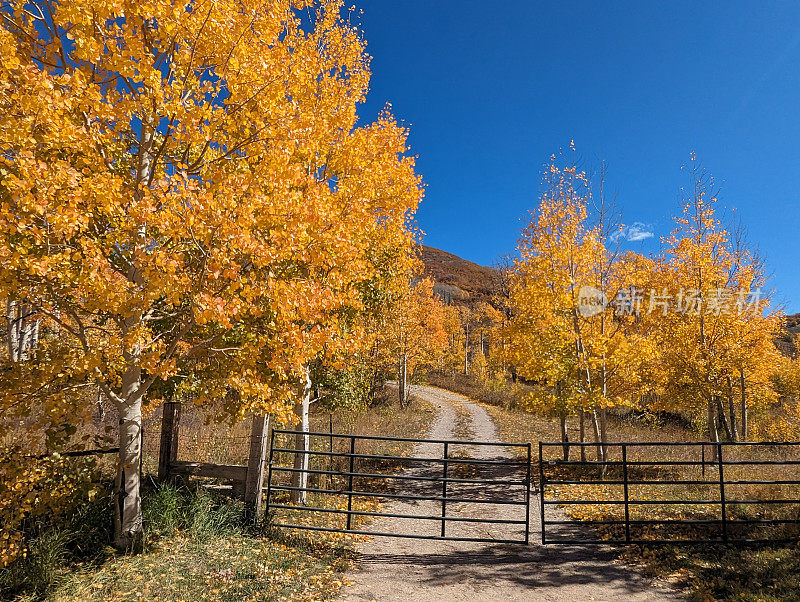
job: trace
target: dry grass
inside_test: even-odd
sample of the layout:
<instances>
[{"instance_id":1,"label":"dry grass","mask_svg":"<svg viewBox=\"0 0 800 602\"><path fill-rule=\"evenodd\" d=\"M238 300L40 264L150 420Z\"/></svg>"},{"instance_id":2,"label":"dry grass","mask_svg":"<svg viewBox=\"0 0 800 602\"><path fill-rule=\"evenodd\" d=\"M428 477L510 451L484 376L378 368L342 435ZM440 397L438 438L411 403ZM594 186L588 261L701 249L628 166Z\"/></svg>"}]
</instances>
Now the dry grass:
<instances>
[{"instance_id":1,"label":"dry grass","mask_svg":"<svg viewBox=\"0 0 800 602\"><path fill-rule=\"evenodd\" d=\"M109 508L98 502L90 524L76 523L68 533L58 526L53 537L42 538L41 553L33 561L0 575L0 597L17 599L92 600L317 600L334 598L343 584L342 572L351 567L354 556L353 537L333 534L271 530L267 536L241 525L242 505L224 496L191 486L178 496L168 488L145 491L146 553L136 556L116 556L107 544ZM393 435L401 437L424 437L436 412L431 405L415 399L407 409L386 402L364 411L337 411L332 415L318 406L312 413L312 429L318 431L332 431L365 435ZM206 410L191 408L182 414L179 455L184 460L245 464L249 445L249 424L229 425L208 423ZM157 411L146 420L144 472L154 472L157 463L160 415ZM358 451L374 455L406 453L412 444L365 440ZM93 543L90 552L75 556L70 542L95 527L106 535L103 543ZM343 496L316 496L311 500L314 505L341 506ZM300 518L322 526L334 526L330 516L315 514ZM46 569L49 577L44 587L31 588L31 578ZM392 472L403 466L377 462L368 466L372 471ZM369 510L377 508L374 500L354 499L354 509ZM327 450L330 442L325 436L315 444Z\"/></svg>"},{"instance_id":2,"label":"dry grass","mask_svg":"<svg viewBox=\"0 0 800 602\"><path fill-rule=\"evenodd\" d=\"M455 404L454 407L456 413L455 420L454 436L456 439L469 440L473 440L475 436L472 427L472 414L460 404Z\"/></svg>"},{"instance_id":3,"label":"dry grass","mask_svg":"<svg viewBox=\"0 0 800 602\"><path fill-rule=\"evenodd\" d=\"M314 546L283 543L240 534L202 539L178 534L162 540L145 554L136 556L114 557L101 565L75 569L49 597L54 600L113 600L117 601L140 600L190 601L197 600L320 600L334 597L342 585L341 573L350 567L351 556L346 551L327 545Z\"/></svg>"},{"instance_id":4,"label":"dry grass","mask_svg":"<svg viewBox=\"0 0 800 602\"><path fill-rule=\"evenodd\" d=\"M434 413L433 408L416 399L408 408L401 409L386 396L367 410L356 410L338 409L333 412L315 404L311 406L311 430L317 432L327 432L363 435L383 435L403 437L424 437ZM216 408L195 407L184 403L179 426L178 459L188 461L246 465L248 456L250 437L250 422L246 420L235 424L215 422ZM159 407L144 422L144 451L143 470L144 474L156 472L160 439L161 411ZM383 442L364 443L368 451L364 453L379 453L391 451ZM273 425L277 428L296 428L292 426Z\"/></svg>"},{"instance_id":5,"label":"dry grass","mask_svg":"<svg viewBox=\"0 0 800 602\"><path fill-rule=\"evenodd\" d=\"M793 504L738 504L729 502L737 500L800 500L800 485L732 484L731 481L800 480L800 466L788 464L772 465L731 465L727 462L770 461L800 461L800 446L760 447L723 447L725 488L728 518L733 520L800 519L800 506ZM630 520L720 520L720 504L700 504L696 501L720 501L719 468L712 460L711 447L706 445L705 456L706 466L663 465L659 466L628 466L628 481L707 481L707 484L629 484L629 499L638 501L685 500L685 505L630 505ZM597 483L597 481L623 481L621 466L601 467L594 465L552 465L563 458L563 447L544 447L544 473L549 480L579 481L570 485L550 485L546 491L549 499L572 501L584 499L611 501L624 499L623 484ZM536 446L539 441L558 441L558 427L555 421L531 413L486 406L507 441L531 442ZM654 443L660 440L675 442L697 441L697 434L674 425L656 428L611 418L609 428L611 441L632 441ZM702 462L702 446L655 445L628 448L628 462ZM633 539L685 538L716 536L707 526L640 525L633 528ZM624 518L624 506L615 504L571 504L564 507L569 517L584 521L620 520ZM733 524L729 526L732 538L794 538L799 534L797 525L767 526ZM612 526L601 529L601 535L616 538L622 537L622 527ZM609 461L621 461L621 446L610 445ZM589 462L597 460L594 445L586 449ZM577 450L573 449L571 459L579 460Z\"/></svg>"},{"instance_id":6,"label":"dry grass","mask_svg":"<svg viewBox=\"0 0 800 602\"><path fill-rule=\"evenodd\" d=\"M418 398L413 398L405 409L389 403L381 404L366 412L340 412L333 415L319 411L312 416L312 432L330 432L333 417L333 433L373 436L385 436L405 438L424 438L436 413L432 405ZM274 511L272 521L331 528L345 528L347 515L339 513L313 513L283 509ZM355 453L376 456L404 456L412 450L414 443L381 440L355 439ZM354 472L377 474L394 474L408 465L400 460L369 458L356 458L354 462ZM344 493L312 493L306 505L344 511L348 504L348 495ZM350 438L320 436L311 438L311 450L347 454L350 450ZM308 487L339 492L350 488L346 477L338 475L310 474ZM309 469L333 472L349 472L349 458L311 455ZM293 453L275 453L272 483L280 485L290 485L290 473L281 471L280 467L291 467L294 457ZM377 493L385 492L389 486L386 480L366 477L354 477L353 490ZM376 497L353 496L352 509L363 512L375 512L380 506ZM290 449L295 447L292 436L276 436L276 446ZM289 491L273 491L272 498L276 503L289 504ZM314 535L331 540L352 539L351 536L334 533ZM352 528L358 528L368 521L367 517L353 516ZM296 537L305 537L301 531Z\"/></svg>"}]
</instances>

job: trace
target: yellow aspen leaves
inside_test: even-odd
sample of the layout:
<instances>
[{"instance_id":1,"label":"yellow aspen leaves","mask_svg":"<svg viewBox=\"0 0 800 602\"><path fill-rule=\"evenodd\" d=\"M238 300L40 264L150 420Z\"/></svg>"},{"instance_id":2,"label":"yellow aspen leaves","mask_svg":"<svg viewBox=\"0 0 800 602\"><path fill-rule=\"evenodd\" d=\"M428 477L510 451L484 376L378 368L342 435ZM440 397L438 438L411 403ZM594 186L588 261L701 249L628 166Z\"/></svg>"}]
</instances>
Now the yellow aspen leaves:
<instances>
[{"instance_id":1,"label":"yellow aspen leaves","mask_svg":"<svg viewBox=\"0 0 800 602\"><path fill-rule=\"evenodd\" d=\"M603 206L586 175L572 166L560 167L555 158L545 171L541 201L519 241L520 256L513 271L510 301L513 316L504 332L509 342L508 359L520 375L537 384L530 404L563 418L572 413L590 412L598 438L603 440L603 413L608 407L625 406L682 412L707 429L712 441L722 434L733 439L749 437L754 419L760 433L770 434L765 410L776 400L779 387L790 390L793 380L773 341L781 327L781 314L771 309L762 263L745 244L740 229L726 230L716 215L716 200L711 193L713 181L692 158L686 201L671 235L664 239L661 252L653 257L618 250L603 216L590 216L590 208Z\"/></svg>"},{"instance_id":2,"label":"yellow aspen leaves","mask_svg":"<svg viewBox=\"0 0 800 602\"><path fill-rule=\"evenodd\" d=\"M227 0L187 3L171 0L6 2L0 36L0 257L0 297L28 306L40 322L38 344L26 362L3 362L0 408L14 415L34 416L42 428L72 423L92 396L83 394L82 385L98 386L134 426L140 421L139 404L155 402L171 378L201 401L225 398L233 418L264 411L288 421L295 386L307 363L340 338L339 314L360 302L360 290L377 273L367 257L376 241L411 248L410 219L421 197L421 183L406 149L406 132L387 111L374 123L357 123L357 106L367 96L370 74L364 39L344 18L339 0Z\"/></svg>"}]
</instances>

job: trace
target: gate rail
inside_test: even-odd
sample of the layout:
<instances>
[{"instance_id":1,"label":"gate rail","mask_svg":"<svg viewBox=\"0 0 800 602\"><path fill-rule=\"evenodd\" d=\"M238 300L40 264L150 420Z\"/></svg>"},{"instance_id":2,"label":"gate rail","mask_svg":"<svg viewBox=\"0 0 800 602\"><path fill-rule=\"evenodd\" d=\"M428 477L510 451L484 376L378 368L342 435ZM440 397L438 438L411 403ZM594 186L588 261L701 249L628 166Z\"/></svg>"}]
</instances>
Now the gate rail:
<instances>
[{"instance_id":1,"label":"gate rail","mask_svg":"<svg viewBox=\"0 0 800 602\"><path fill-rule=\"evenodd\" d=\"M289 523L272 523L273 527L339 533L420 539L498 543L529 543L530 519L531 443L522 444L478 441L426 439L297 431L276 429L272 431L270 449L266 501L267 512L274 510L287 510L346 516L345 528ZM440 522L439 535L381 532L354 528L353 521L353 517L393 518ZM353 497L440 502L441 511L440 515L408 514L353 509ZM360 441L379 441L439 445L443 446L441 457L418 457L403 455L356 453L356 445ZM520 539L497 539L481 537L463 537L447 535L447 523L480 523L496 525L517 525L525 529ZM524 507L525 519L515 520L473 516L465 517L448 514L448 503L507 505ZM432 486L441 485L436 494L424 495L355 489L353 479L426 483ZM281 503L274 501L276 491L308 493L335 496L347 496L347 509ZM378 460L436 467L441 466L441 473L418 475L400 471L396 474L360 471L356 469L356 460ZM527 460L505 459L477 459L451 456L453 446L480 446L523 450ZM517 488L515 493L522 493L522 499L509 497L472 497L465 495L455 495L448 489L450 485L496 485ZM452 476L453 465L507 468L518 470L525 477L509 478L460 478ZM308 469L277 465L274 456L279 453L330 458L330 469ZM276 484L277 473L303 473L330 477L328 488ZM276 435L307 436L313 441L322 439L330 441L328 451L317 450L311 444L307 450L275 446ZM349 441L348 452L333 451L333 439ZM334 470L331 464L336 457L346 460L349 470ZM347 484L345 488L336 489L331 486L332 477L341 477Z\"/></svg>"},{"instance_id":2,"label":"gate rail","mask_svg":"<svg viewBox=\"0 0 800 602\"><path fill-rule=\"evenodd\" d=\"M800 479L730 478L725 471L737 467L800 467L800 442L655 442L604 443L608 450L619 450L620 460L590 461L572 461L546 458L546 450L553 448L598 448L598 443L539 442L540 519L543 544L636 544L797 542L800 537L782 538L751 538L730 533L733 527L756 526L800 525ZM688 506L719 507L718 519L659 519L631 520L631 507ZM571 505L623 506L624 519L582 520L554 520L547 517L546 507ZM694 487L712 486L719 494L698 499L646 499L631 495L630 488L644 486L655 487L673 485ZM702 526L717 532L717 537L651 539L632 537L631 528L657 525ZM568 498L548 497L548 487L588 486L621 487L621 499ZM548 537L547 526L554 527L568 525L575 529L581 526L615 526L624 528L624 538ZM749 506L761 504L772 507L796 505L797 511L792 518L731 518L729 508L734 505ZM660 448L667 449L671 447L686 450L697 448L699 460L631 460L629 452L633 449ZM741 486L798 486L790 491L791 496L783 499L750 497L740 495L731 496L731 490ZM728 452L737 448L743 450L788 448L794 452L793 459L727 459ZM681 467L700 467L700 478L638 478L629 473L646 469L675 469ZM595 467L600 474L599 478L552 478L547 473L547 469L585 469ZM609 467L615 469L614 477L605 478L604 473ZM716 452L710 461L706 459L706 447ZM716 478L706 478L707 470L717 473Z\"/></svg>"}]
</instances>

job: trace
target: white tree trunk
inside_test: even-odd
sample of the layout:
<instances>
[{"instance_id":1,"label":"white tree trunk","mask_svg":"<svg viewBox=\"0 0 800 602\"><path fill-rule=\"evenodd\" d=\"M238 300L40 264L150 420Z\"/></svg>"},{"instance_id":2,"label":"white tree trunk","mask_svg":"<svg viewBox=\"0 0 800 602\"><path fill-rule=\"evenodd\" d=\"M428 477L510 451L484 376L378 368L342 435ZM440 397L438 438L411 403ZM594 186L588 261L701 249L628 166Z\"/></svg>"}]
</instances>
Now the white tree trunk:
<instances>
[{"instance_id":1,"label":"white tree trunk","mask_svg":"<svg viewBox=\"0 0 800 602\"><path fill-rule=\"evenodd\" d=\"M117 404L120 421L119 426L120 451L115 484L114 538L116 549L136 553L142 551L143 541L140 488L142 429L141 404L144 390L139 362L141 350L137 345L123 353L130 365L122 376L121 391ZM140 135L136 169L134 197L138 202L143 196L142 188L147 185L151 174L154 125L155 116L149 115L143 119ZM123 331L124 336L133 331L142 323L142 313L125 316ZM127 276L129 281L139 286L143 284L143 274L134 260L129 267ZM134 247L139 251L146 249L146 223L138 226Z\"/></svg>"},{"instance_id":2,"label":"white tree trunk","mask_svg":"<svg viewBox=\"0 0 800 602\"><path fill-rule=\"evenodd\" d=\"M594 409L592 411L592 425L594 438L596 446L597 462L605 462L604 446L602 444L602 432L598 410Z\"/></svg>"},{"instance_id":3,"label":"white tree trunk","mask_svg":"<svg viewBox=\"0 0 800 602\"><path fill-rule=\"evenodd\" d=\"M141 510L140 481L142 434L141 394L139 392L139 369L130 369L123 375L123 393L127 393L124 403L118 405L119 419L119 458L115 483L114 529L115 533L114 543L117 550L135 553L141 552L143 543L143 531Z\"/></svg>"},{"instance_id":4,"label":"white tree trunk","mask_svg":"<svg viewBox=\"0 0 800 602\"><path fill-rule=\"evenodd\" d=\"M603 449L603 453L604 461L608 461L609 457L609 450L607 444L608 440L607 431L607 408L601 408L600 413L600 432L602 445Z\"/></svg>"},{"instance_id":5,"label":"white tree trunk","mask_svg":"<svg viewBox=\"0 0 800 602\"><path fill-rule=\"evenodd\" d=\"M17 362L28 359L30 352L37 346L39 334L40 319L36 318L33 309L27 304L8 300L6 313L7 329L6 333L9 356L12 361Z\"/></svg>"},{"instance_id":6,"label":"white tree trunk","mask_svg":"<svg viewBox=\"0 0 800 602\"><path fill-rule=\"evenodd\" d=\"M408 401L408 384L407 361L407 354L402 350L398 359L398 399L401 408L406 406Z\"/></svg>"},{"instance_id":7,"label":"white tree trunk","mask_svg":"<svg viewBox=\"0 0 800 602\"><path fill-rule=\"evenodd\" d=\"M582 408L579 412L579 440L582 444L586 442L585 429L585 417L586 413ZM581 462L587 462L586 450L586 446L580 445L580 458Z\"/></svg>"},{"instance_id":8,"label":"white tree trunk","mask_svg":"<svg viewBox=\"0 0 800 602\"><path fill-rule=\"evenodd\" d=\"M748 411L746 396L746 383L744 370L740 370L740 392L741 400L740 398L741 406L741 434L742 440L747 441L749 436Z\"/></svg>"},{"instance_id":9,"label":"white tree trunk","mask_svg":"<svg viewBox=\"0 0 800 602\"><path fill-rule=\"evenodd\" d=\"M467 325L465 332L465 353L464 374L469 376L469 326Z\"/></svg>"},{"instance_id":10,"label":"white tree trunk","mask_svg":"<svg viewBox=\"0 0 800 602\"><path fill-rule=\"evenodd\" d=\"M404 353L403 355L402 364L403 391L402 404L404 408L408 403L408 396L409 398L408 389L409 385L408 380L408 355Z\"/></svg>"},{"instance_id":11,"label":"white tree trunk","mask_svg":"<svg viewBox=\"0 0 800 602\"><path fill-rule=\"evenodd\" d=\"M303 391L303 397L298 409L301 421L300 428L300 433L295 436L295 449L305 452L310 451L310 409L312 386L309 369L306 369L306 384ZM302 489L291 491L291 499L295 504L307 505L307 494L305 490L308 486L309 453L295 453L294 467L297 471L292 473L292 486Z\"/></svg>"}]
</instances>

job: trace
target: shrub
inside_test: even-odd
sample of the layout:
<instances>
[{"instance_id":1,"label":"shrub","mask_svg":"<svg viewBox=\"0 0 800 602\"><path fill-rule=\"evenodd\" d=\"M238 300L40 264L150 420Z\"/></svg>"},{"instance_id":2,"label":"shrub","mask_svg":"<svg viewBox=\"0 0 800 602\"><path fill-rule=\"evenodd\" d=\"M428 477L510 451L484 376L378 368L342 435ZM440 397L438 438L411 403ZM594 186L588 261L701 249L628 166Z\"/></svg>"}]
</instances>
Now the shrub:
<instances>
[{"instance_id":1,"label":"shrub","mask_svg":"<svg viewBox=\"0 0 800 602\"><path fill-rule=\"evenodd\" d=\"M42 597L57 585L67 563L78 560L90 560L104 556L111 538L111 522L110 518L111 488L96 483L92 491L98 493L90 499L86 497L75 497L68 517L62 512L47 515L39 514L35 520L29 518L24 524L25 528L19 531L24 547L17 558L0 571L0 598L5 599L25 593Z\"/></svg>"},{"instance_id":2,"label":"shrub","mask_svg":"<svg viewBox=\"0 0 800 602\"><path fill-rule=\"evenodd\" d=\"M0 567L4 567L25 555L32 535L36 536L40 531L40 526L52 526L80 505L92 500L97 496L97 477L94 461L86 458L75 459L65 458L55 454L42 458L31 458L23 454L21 449L4 449L0 463Z\"/></svg>"},{"instance_id":3,"label":"shrub","mask_svg":"<svg viewBox=\"0 0 800 602\"><path fill-rule=\"evenodd\" d=\"M240 531L243 525L242 516L243 509L240 504L218 495L214 495L198 487L165 484L160 486L149 494L143 497L143 519L147 539L151 542L161 537L170 535L177 531L187 531L193 539L201 540L216 536L233 534Z\"/></svg>"}]
</instances>

